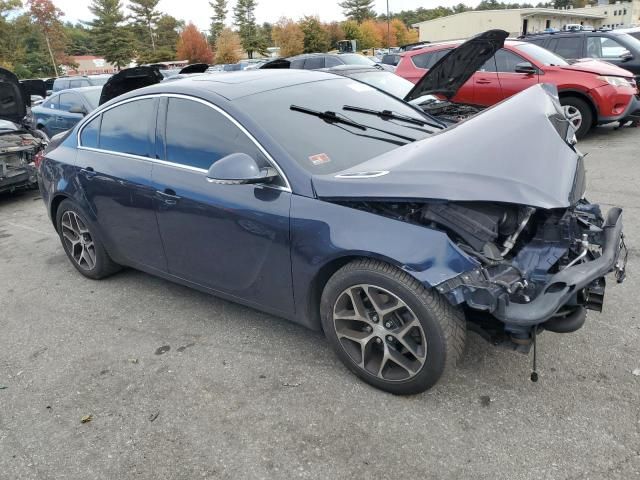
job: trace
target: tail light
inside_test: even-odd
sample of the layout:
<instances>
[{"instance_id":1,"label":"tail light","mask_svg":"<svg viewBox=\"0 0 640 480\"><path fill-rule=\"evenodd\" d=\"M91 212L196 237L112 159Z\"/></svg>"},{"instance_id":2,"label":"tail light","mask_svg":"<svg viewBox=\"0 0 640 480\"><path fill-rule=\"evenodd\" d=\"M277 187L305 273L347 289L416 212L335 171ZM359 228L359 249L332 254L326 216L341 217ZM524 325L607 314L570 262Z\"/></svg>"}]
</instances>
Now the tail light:
<instances>
[{"instance_id":1,"label":"tail light","mask_svg":"<svg viewBox=\"0 0 640 480\"><path fill-rule=\"evenodd\" d=\"M42 162L44 158L44 150L41 150L35 154L33 158L33 162L37 170L38 169L39 171Z\"/></svg>"}]
</instances>

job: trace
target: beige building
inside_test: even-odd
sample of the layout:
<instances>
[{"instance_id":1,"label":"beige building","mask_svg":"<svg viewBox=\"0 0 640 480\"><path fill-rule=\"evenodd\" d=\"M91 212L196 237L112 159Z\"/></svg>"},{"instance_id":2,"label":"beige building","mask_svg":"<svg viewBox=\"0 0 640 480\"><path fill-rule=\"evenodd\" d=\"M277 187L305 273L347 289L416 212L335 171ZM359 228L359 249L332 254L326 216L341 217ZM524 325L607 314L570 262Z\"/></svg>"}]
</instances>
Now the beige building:
<instances>
[{"instance_id":1,"label":"beige building","mask_svg":"<svg viewBox=\"0 0 640 480\"><path fill-rule=\"evenodd\" d=\"M66 68L66 75L79 75L102 74L107 74L114 73L118 70L116 66L107 62L104 58L90 55L83 56L72 56L73 61L77 64L77 68Z\"/></svg>"},{"instance_id":2,"label":"beige building","mask_svg":"<svg viewBox=\"0 0 640 480\"><path fill-rule=\"evenodd\" d=\"M640 25L640 0L573 9L533 8L469 11L414 24L413 27L418 28L420 41L438 41L464 39L490 29L502 29L508 31L512 37L527 33L541 32L548 28L561 30L565 25L576 24L598 28L602 27L619 28Z\"/></svg>"}]
</instances>

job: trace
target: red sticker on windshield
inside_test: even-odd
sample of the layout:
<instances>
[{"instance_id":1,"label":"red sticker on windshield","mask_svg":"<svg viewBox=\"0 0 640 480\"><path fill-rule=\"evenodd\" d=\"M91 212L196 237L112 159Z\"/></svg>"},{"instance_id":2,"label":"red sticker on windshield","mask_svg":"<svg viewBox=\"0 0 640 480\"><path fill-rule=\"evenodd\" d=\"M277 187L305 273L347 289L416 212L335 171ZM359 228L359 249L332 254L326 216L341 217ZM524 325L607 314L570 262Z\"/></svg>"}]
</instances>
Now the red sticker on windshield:
<instances>
[{"instance_id":1,"label":"red sticker on windshield","mask_svg":"<svg viewBox=\"0 0 640 480\"><path fill-rule=\"evenodd\" d=\"M313 165L321 165L327 163L331 161L330 157L326 154L324 153L320 153L322 154L318 154L310 156L309 159L311 161Z\"/></svg>"}]
</instances>

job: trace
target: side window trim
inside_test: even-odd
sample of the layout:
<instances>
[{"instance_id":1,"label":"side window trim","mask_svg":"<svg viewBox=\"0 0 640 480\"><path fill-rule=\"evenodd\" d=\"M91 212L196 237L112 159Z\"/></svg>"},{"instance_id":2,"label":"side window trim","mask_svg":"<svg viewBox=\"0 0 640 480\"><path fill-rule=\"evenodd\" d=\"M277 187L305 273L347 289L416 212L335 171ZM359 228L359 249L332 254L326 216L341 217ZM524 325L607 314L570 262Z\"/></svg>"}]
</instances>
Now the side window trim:
<instances>
[{"instance_id":1,"label":"side window trim","mask_svg":"<svg viewBox=\"0 0 640 480\"><path fill-rule=\"evenodd\" d=\"M165 160L140 156L118 152L113 152L98 148L86 147L82 145L81 136L84 129L94 118L100 115L100 128L102 121L102 114L116 107L133 101L151 98L160 100L171 98L177 98L189 100L200 103L216 111L225 117L253 142L258 149L265 157L268 163L274 167L284 182L285 187L273 186L266 184L264 185L289 192L292 192L291 184L281 168L275 160L256 138L241 124L232 116L220 107L202 99L183 94L163 93L158 94L144 95L123 100L110 106L107 108L93 113L84 119L77 132L76 139L78 148L81 149L97 151L105 153L111 153L145 161L155 162L185 169L206 172L206 170L173 163ZM166 124L166 106L164 123ZM163 144L166 150L166 141ZM158 107L156 107L156 112L159 112ZM98 146L100 140L99 135L98 138ZM168 103L166 99L164 104ZM156 102L157 105L162 102Z\"/></svg>"}]
</instances>

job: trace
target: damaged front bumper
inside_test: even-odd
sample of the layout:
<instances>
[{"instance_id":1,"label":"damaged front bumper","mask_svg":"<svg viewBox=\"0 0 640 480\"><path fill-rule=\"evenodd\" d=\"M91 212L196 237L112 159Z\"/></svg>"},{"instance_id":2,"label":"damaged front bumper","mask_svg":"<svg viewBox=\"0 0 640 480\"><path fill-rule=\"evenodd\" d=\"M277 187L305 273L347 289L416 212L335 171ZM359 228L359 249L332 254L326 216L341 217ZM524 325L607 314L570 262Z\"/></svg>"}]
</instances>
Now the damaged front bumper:
<instances>
[{"instance_id":1,"label":"damaged front bumper","mask_svg":"<svg viewBox=\"0 0 640 480\"><path fill-rule=\"evenodd\" d=\"M604 275L615 271L618 282L623 282L625 275L627 253L623 235L622 212L621 208L613 208L608 212L603 227L603 238L601 255L597 258L566 267L550 277L535 298L530 299L525 295L520 295L516 302L512 298L517 288L526 287L526 279L513 279L513 271L505 270L503 278L498 274L490 278L480 269L464 273L437 286L437 290L446 296L454 304L466 303L470 308L487 312L508 326L519 328L542 324L553 317L565 306L585 307L598 310L601 302L590 303L589 295L600 298L604 293Z\"/></svg>"}]
</instances>

